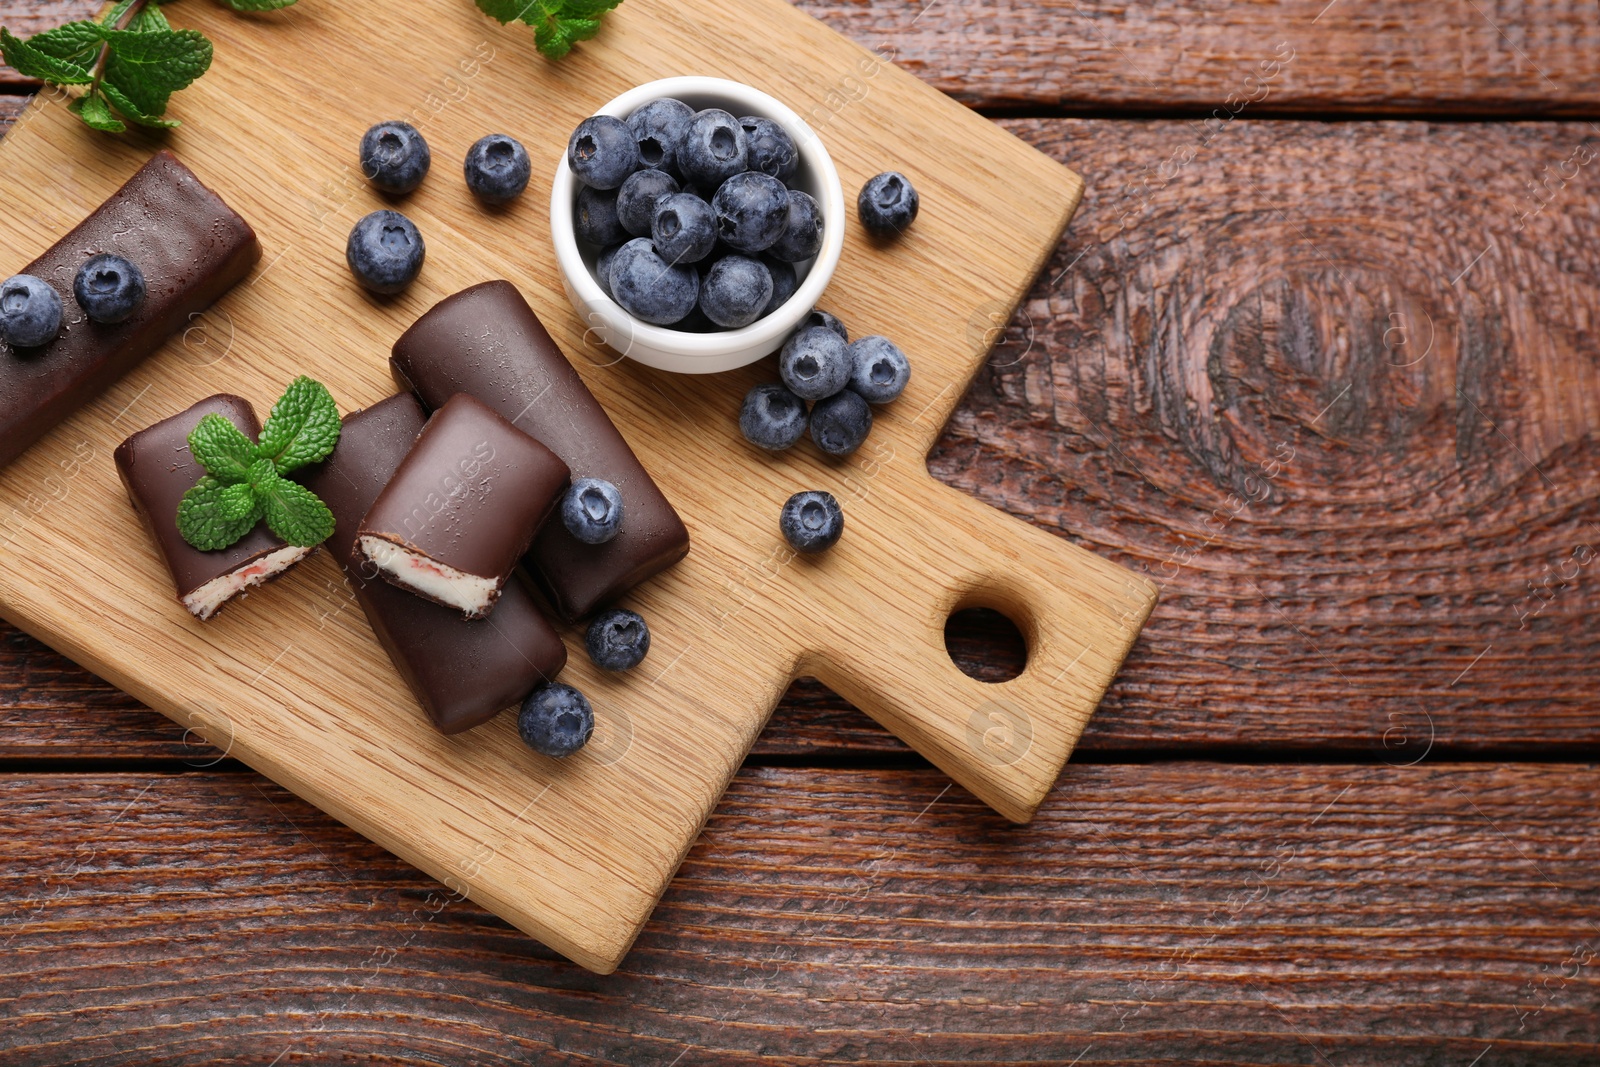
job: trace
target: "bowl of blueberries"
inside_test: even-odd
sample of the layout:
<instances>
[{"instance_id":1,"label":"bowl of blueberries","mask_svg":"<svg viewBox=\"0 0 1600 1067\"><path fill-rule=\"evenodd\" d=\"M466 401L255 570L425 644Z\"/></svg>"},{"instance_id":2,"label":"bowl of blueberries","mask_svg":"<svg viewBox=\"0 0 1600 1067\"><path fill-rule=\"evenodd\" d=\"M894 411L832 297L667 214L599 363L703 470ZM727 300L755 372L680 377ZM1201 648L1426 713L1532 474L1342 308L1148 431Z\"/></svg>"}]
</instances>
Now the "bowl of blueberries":
<instances>
[{"instance_id":1,"label":"bowl of blueberries","mask_svg":"<svg viewBox=\"0 0 1600 1067\"><path fill-rule=\"evenodd\" d=\"M639 86L613 99L575 129L554 177L551 208L552 238L567 296L592 334L618 353L650 366L675 372L712 373L744 366L776 351L817 303L840 258L844 232L844 203L839 176L824 146L796 113L768 94L736 81L697 76L663 79Z\"/></svg>"}]
</instances>

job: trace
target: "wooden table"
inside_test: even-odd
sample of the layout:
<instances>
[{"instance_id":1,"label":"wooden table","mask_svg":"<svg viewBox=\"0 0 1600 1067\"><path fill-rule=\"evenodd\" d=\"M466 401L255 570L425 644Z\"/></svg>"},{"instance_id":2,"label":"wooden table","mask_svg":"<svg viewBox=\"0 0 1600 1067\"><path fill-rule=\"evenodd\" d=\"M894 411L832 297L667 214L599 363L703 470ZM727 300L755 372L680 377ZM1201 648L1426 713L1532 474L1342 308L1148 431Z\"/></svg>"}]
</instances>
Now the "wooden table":
<instances>
[{"instance_id":1,"label":"wooden table","mask_svg":"<svg viewBox=\"0 0 1600 1067\"><path fill-rule=\"evenodd\" d=\"M598 978L542 948L28 638L0 628L0 1062L7 1064L1011 1063L1590 1064L1600 1061L1600 782L1592 762L1600 748L1600 515L1600 176L1600 3L1547 0L1295 0L1131 5L1088 0L812 2L806 8L1070 164L1090 182L1085 205L1019 315L993 328L999 345L930 460L946 482L1156 578L1164 599L1054 793L1030 827L1010 827L827 690L795 685L621 971ZM1014 674L1024 653L1004 620L982 615L951 633L952 655L980 677ZM31 31L90 11L85 0L5 0L0 23ZM33 88L11 77L0 103L14 117Z\"/></svg>"}]
</instances>

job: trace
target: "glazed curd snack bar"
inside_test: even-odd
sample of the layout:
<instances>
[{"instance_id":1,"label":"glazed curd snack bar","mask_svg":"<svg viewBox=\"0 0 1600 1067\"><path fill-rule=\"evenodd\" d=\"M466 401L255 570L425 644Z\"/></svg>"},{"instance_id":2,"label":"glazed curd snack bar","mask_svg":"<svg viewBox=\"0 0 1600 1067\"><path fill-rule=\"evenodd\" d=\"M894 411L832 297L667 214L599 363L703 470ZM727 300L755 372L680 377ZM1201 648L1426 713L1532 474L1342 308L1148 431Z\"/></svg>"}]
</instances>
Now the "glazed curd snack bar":
<instances>
[{"instance_id":1,"label":"glazed curd snack bar","mask_svg":"<svg viewBox=\"0 0 1600 1067\"><path fill-rule=\"evenodd\" d=\"M390 582L475 620L488 614L523 553L558 502L569 481L568 467L553 452L468 394L460 393L448 400L432 417L360 525L358 549Z\"/></svg>"},{"instance_id":2,"label":"glazed curd snack bar","mask_svg":"<svg viewBox=\"0 0 1600 1067\"><path fill-rule=\"evenodd\" d=\"M508 582L488 619L465 621L460 612L422 599L386 582L356 549L359 524L412 447L426 420L422 409L411 394L400 394L344 417L338 446L326 460L293 475L321 498L335 515L335 532L325 545L343 570L377 638L437 729L449 735L473 728L523 700L540 683L554 679L566 662L566 647L529 592L516 581Z\"/></svg>"},{"instance_id":3,"label":"glazed curd snack bar","mask_svg":"<svg viewBox=\"0 0 1600 1067\"><path fill-rule=\"evenodd\" d=\"M60 335L38 348L15 349L0 341L0 467L10 463L34 442L159 347L172 334L246 276L261 254L254 230L169 152L159 151L97 210L33 262L18 273L37 276L58 292L65 312ZM113 324L90 321L74 298L74 279L81 265L101 252L123 256L141 270L148 290L143 300L127 319Z\"/></svg>"},{"instance_id":4,"label":"glazed curd snack bar","mask_svg":"<svg viewBox=\"0 0 1600 1067\"><path fill-rule=\"evenodd\" d=\"M524 560L564 620L571 621L588 614L684 557L689 549L689 535L681 519L516 288L504 280L475 286L447 298L423 315L395 344L390 363L399 384L416 392L425 406L436 408L461 391L475 396L507 420L545 444L567 464L574 479L589 477L610 481L621 494L624 516L618 535L600 545L581 542L559 521L545 524Z\"/></svg>"},{"instance_id":5,"label":"glazed curd snack bar","mask_svg":"<svg viewBox=\"0 0 1600 1067\"><path fill-rule=\"evenodd\" d=\"M179 531L176 518L180 499L206 472L189 452L188 436L205 415L215 413L228 420L253 441L259 433L260 425L250 404L239 396L220 394L202 400L185 411L130 436L115 450L114 459L122 481L135 508L143 518L171 574L180 603L199 620L209 619L231 598L278 575L308 555L313 549L288 545L261 523L236 543L222 550L202 551L189 544Z\"/></svg>"}]
</instances>

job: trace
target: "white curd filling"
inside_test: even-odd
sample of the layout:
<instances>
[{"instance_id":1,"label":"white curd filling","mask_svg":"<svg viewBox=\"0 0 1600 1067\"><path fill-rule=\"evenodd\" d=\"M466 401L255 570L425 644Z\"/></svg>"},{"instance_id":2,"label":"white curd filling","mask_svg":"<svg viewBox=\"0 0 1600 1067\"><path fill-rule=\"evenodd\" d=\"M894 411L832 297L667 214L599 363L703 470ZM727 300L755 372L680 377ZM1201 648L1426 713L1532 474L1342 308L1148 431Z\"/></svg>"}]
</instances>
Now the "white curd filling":
<instances>
[{"instance_id":1,"label":"white curd filling","mask_svg":"<svg viewBox=\"0 0 1600 1067\"><path fill-rule=\"evenodd\" d=\"M422 554L375 536L365 535L359 538L359 547L364 556L401 586L473 617L480 617L487 614L497 598L499 585L497 580L467 573L434 560Z\"/></svg>"},{"instance_id":2,"label":"white curd filling","mask_svg":"<svg viewBox=\"0 0 1600 1067\"><path fill-rule=\"evenodd\" d=\"M186 609L200 620L208 620L231 598L250 588L260 585L302 560L313 550L309 547L285 546L255 560L245 566L210 581L183 597L182 602Z\"/></svg>"}]
</instances>

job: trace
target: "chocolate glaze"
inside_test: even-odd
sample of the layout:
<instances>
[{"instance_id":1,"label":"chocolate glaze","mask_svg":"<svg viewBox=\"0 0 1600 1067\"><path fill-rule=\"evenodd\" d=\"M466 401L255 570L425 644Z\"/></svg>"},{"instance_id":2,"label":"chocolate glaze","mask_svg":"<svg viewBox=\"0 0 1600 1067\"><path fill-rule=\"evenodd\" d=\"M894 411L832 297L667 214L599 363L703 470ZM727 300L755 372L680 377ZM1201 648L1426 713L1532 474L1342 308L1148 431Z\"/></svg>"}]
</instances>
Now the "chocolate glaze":
<instances>
[{"instance_id":1,"label":"chocolate glaze","mask_svg":"<svg viewBox=\"0 0 1600 1067\"><path fill-rule=\"evenodd\" d=\"M568 467L552 451L469 394L457 393L433 414L415 443L361 522L358 537L378 537L462 572L496 580L502 587L561 497L569 481ZM384 577L407 589L394 576L385 572Z\"/></svg>"},{"instance_id":2,"label":"chocolate glaze","mask_svg":"<svg viewBox=\"0 0 1600 1067\"><path fill-rule=\"evenodd\" d=\"M416 321L395 344L390 364L399 385L414 390L427 407L438 407L459 391L469 393L545 444L569 465L573 478L594 477L609 480L621 491L625 516L618 536L601 545L587 545L574 538L559 521L545 524L525 560L561 616L570 622L596 609L684 557L690 541L681 519L516 288L504 280L475 285L442 301Z\"/></svg>"},{"instance_id":3,"label":"chocolate glaze","mask_svg":"<svg viewBox=\"0 0 1600 1067\"><path fill-rule=\"evenodd\" d=\"M358 526L423 429L426 417L414 397L402 393L344 417L340 441L329 459L293 475L327 503L336 520L336 530L325 546L342 567L379 641L435 725L444 734L469 730L524 699L538 684L555 677L566 663L566 649L555 630L539 611L531 594L516 582L508 582L489 618L467 621L458 612L429 602L382 581L356 548Z\"/></svg>"},{"instance_id":4,"label":"chocolate glaze","mask_svg":"<svg viewBox=\"0 0 1600 1067\"><path fill-rule=\"evenodd\" d=\"M32 349L13 349L0 340L0 467L8 464L43 435L151 353L248 273L261 254L253 229L169 152L159 151L95 212L27 267L0 272L34 274L50 284L63 299L64 330L52 343ZM140 267L148 288L147 296L129 319L115 325L90 322L73 297L73 280L82 263L99 252L120 253Z\"/></svg>"}]
</instances>

